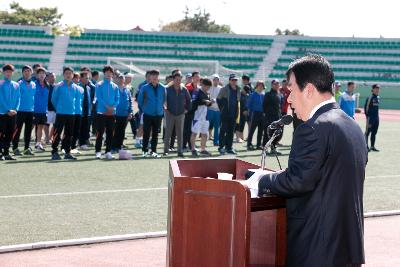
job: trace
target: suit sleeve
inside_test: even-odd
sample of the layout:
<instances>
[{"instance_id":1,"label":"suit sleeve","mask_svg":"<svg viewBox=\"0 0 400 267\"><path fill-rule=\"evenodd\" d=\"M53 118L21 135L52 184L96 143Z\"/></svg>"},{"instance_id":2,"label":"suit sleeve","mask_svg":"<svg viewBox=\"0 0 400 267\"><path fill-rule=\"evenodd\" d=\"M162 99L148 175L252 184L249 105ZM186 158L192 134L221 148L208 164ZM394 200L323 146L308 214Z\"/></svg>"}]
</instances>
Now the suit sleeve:
<instances>
[{"instance_id":1,"label":"suit sleeve","mask_svg":"<svg viewBox=\"0 0 400 267\"><path fill-rule=\"evenodd\" d=\"M289 164L286 170L266 175L260 179L259 186L259 190L260 194L268 193L272 193L286 197L295 197L303 195L314 190L321 177L321 173L320 169L326 159L325 154L327 144L324 143L324 138L318 137L313 128L307 124L303 124L296 129L291 152L289 159Z\"/></svg>"}]
</instances>

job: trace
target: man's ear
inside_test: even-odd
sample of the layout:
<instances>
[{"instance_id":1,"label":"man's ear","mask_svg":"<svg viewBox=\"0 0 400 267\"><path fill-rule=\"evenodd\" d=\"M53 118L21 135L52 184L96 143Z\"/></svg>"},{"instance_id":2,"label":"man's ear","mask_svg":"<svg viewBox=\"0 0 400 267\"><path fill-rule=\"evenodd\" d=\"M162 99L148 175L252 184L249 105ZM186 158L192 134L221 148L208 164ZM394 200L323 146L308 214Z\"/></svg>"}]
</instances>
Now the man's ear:
<instances>
[{"instance_id":1,"label":"man's ear","mask_svg":"<svg viewBox=\"0 0 400 267\"><path fill-rule=\"evenodd\" d=\"M312 98L315 94L317 90L313 84L309 83L305 86L304 91L305 89L306 93L307 98Z\"/></svg>"}]
</instances>

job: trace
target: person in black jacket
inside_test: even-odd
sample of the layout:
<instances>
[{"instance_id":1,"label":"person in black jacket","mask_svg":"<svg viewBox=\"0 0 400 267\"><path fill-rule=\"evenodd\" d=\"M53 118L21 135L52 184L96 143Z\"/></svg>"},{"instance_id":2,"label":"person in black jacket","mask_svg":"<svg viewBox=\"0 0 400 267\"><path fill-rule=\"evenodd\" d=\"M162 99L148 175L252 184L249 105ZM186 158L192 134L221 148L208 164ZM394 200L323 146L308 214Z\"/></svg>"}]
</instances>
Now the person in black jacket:
<instances>
[{"instance_id":1,"label":"person in black jacket","mask_svg":"<svg viewBox=\"0 0 400 267\"><path fill-rule=\"evenodd\" d=\"M222 88L219 93L217 99L217 103L221 113L221 126L219 136L219 146L218 150L221 155L223 155L226 153L234 155L238 153L233 149L233 137L236 124L240 121L240 102L241 92L240 88L237 84L239 78L234 74L229 75L229 84Z\"/></svg>"},{"instance_id":2,"label":"person in black jacket","mask_svg":"<svg viewBox=\"0 0 400 267\"><path fill-rule=\"evenodd\" d=\"M368 148L368 139L370 133L371 135L371 148L367 150L372 151L379 152L379 151L375 146L376 135L378 130L379 124L379 110L380 96L379 98L380 87L377 83L372 86L372 95L367 98L364 106L364 110L366 117L366 126L365 137Z\"/></svg>"},{"instance_id":3,"label":"person in black jacket","mask_svg":"<svg viewBox=\"0 0 400 267\"><path fill-rule=\"evenodd\" d=\"M279 89L280 87L279 80L274 79L271 83L271 90L265 94L263 105L265 117L265 129L267 129L270 124L275 121L281 119L281 98L279 94ZM281 136L278 136L273 143L271 149L271 153L281 154L275 150L275 146ZM263 145L264 147L269 140L268 131L264 130Z\"/></svg>"},{"instance_id":4,"label":"person in black jacket","mask_svg":"<svg viewBox=\"0 0 400 267\"><path fill-rule=\"evenodd\" d=\"M287 169L281 171L267 173L261 170L248 179L245 183L252 189L257 188L259 195L272 193L286 198L287 228L287 248L286 267L357 267L364 263L364 228L363 205L363 189L368 153L363 133L356 121L348 116L338 107L333 96L332 86L334 79L332 67L326 59L318 55L310 55L299 59L290 64L287 74L291 93L288 99L298 117L304 121L295 131Z\"/></svg>"}]
</instances>

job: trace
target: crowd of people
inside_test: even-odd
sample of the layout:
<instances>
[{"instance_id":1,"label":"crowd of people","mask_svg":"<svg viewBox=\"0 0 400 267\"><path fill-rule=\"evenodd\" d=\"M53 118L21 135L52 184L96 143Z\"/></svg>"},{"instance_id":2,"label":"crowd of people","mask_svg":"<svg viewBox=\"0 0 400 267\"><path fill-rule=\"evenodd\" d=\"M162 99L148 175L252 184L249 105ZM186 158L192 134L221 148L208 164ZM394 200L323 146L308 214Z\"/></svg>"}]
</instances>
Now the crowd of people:
<instances>
[{"instance_id":1,"label":"crowd of people","mask_svg":"<svg viewBox=\"0 0 400 267\"><path fill-rule=\"evenodd\" d=\"M83 66L78 73L70 67L64 67L62 81L56 84L56 74L49 72L39 64L23 66L21 78L17 81L11 81L15 70L14 65L6 64L2 68L4 78L0 81L0 160L15 160L18 155L32 156L38 151L45 151L46 146L51 146L51 160L61 160L60 151L64 153L64 159L75 160L77 154L89 149L91 135L95 135L95 158L113 159L115 153L127 152L127 147L124 143L126 129L129 123L135 142L135 147L142 150L142 156L156 158L175 152L181 157L188 153L195 157L212 155L207 149L207 141L212 139L212 144L218 147L219 154L238 154L233 146L234 141L241 143L246 142L247 150L261 150L270 138L266 128L287 113L290 107L288 100L290 92L286 81L272 80L269 91L264 81L257 81L253 87L248 74L240 77L232 73L225 85L217 73L208 78L195 71L186 75L176 68L162 84L159 71L151 70L146 72L144 81L136 88L132 88L133 74L120 72L109 65L104 66L102 80L99 73ZM372 94L366 101L365 110L367 117L366 140L371 133L371 150L378 151L375 147L375 138L379 124L379 85L373 85ZM335 83L335 91L332 92L341 108L350 116L354 118L355 107L354 82L349 82L347 92L340 92L341 83ZM274 142L270 153L280 154L276 149L282 136L281 134ZM158 139L161 134L163 138L163 154L157 152ZM24 129L24 145L21 151L19 145L22 129ZM294 129L302 122L294 114ZM35 139L34 150L30 146L33 128ZM252 139L257 129L257 134L255 146ZM200 137L200 147L196 146L196 141ZM247 137L243 134L248 126ZM129 153L123 154L131 158Z\"/></svg>"}]
</instances>

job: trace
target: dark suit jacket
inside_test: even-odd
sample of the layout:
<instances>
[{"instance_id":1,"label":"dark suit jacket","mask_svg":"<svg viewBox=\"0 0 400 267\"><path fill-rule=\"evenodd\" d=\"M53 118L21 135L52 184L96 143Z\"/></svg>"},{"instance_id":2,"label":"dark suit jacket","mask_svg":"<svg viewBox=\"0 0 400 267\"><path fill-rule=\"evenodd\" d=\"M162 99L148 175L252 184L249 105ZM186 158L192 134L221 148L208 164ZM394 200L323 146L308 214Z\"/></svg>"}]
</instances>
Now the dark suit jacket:
<instances>
[{"instance_id":1,"label":"dark suit jacket","mask_svg":"<svg viewBox=\"0 0 400 267\"><path fill-rule=\"evenodd\" d=\"M330 103L321 107L312 118L299 126L295 132L287 170L279 172L262 177L259 184L259 190L261 194L270 192L287 198L288 241L286 266L304 267L340 267L350 263L364 263L363 227L363 186L368 153L363 133L355 121L338 108L337 103Z\"/></svg>"}]
</instances>

